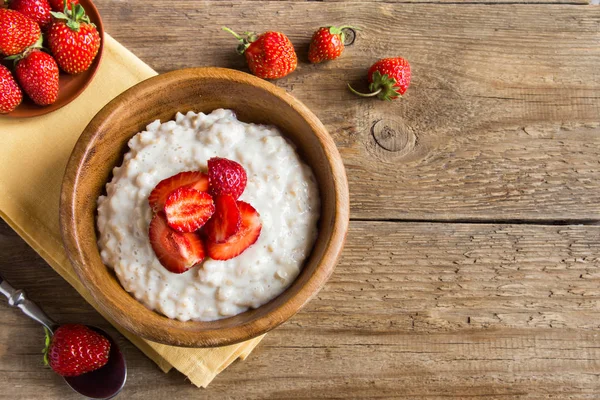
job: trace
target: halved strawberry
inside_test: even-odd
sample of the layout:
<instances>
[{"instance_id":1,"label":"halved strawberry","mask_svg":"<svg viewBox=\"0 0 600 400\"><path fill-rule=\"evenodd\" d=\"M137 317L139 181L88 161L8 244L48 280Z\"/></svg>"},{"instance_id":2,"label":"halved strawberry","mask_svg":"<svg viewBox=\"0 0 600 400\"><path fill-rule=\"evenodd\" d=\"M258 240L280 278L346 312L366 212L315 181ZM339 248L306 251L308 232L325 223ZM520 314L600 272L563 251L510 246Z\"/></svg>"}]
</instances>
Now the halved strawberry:
<instances>
[{"instance_id":1,"label":"halved strawberry","mask_svg":"<svg viewBox=\"0 0 600 400\"><path fill-rule=\"evenodd\" d=\"M229 195L220 195L215 197L215 212L211 219L206 224L204 230L209 241L216 243L221 243L225 241L239 230L241 223L241 215L235 199Z\"/></svg>"},{"instance_id":2,"label":"halved strawberry","mask_svg":"<svg viewBox=\"0 0 600 400\"><path fill-rule=\"evenodd\" d=\"M203 242L195 233L184 233L178 232L170 228L163 213L157 213L153 218L149 227L149 237L151 245L160 263L169 271L175 273L183 273L195 265L203 261L205 254Z\"/></svg>"},{"instance_id":3,"label":"halved strawberry","mask_svg":"<svg viewBox=\"0 0 600 400\"><path fill-rule=\"evenodd\" d=\"M151 193L148 200L150 205L154 212L158 212L163 211L168 196L177 189L184 186L189 186L199 191L204 192L208 190L208 176L200 171L185 171L165 179L158 183Z\"/></svg>"},{"instance_id":4,"label":"halved strawberry","mask_svg":"<svg viewBox=\"0 0 600 400\"><path fill-rule=\"evenodd\" d=\"M241 254L249 247L254 244L260 235L262 224L258 212L249 204L239 200L237 203L241 216L241 225L237 233L230 237L224 243L217 243L210 241L207 242L207 252L208 256L216 260L227 260L235 257Z\"/></svg>"},{"instance_id":5,"label":"halved strawberry","mask_svg":"<svg viewBox=\"0 0 600 400\"><path fill-rule=\"evenodd\" d=\"M239 163L225 158L214 157L208 160L209 192L214 196L227 194L232 195L234 199L238 199L245 189L247 181L247 176L245 170Z\"/></svg>"},{"instance_id":6,"label":"halved strawberry","mask_svg":"<svg viewBox=\"0 0 600 400\"><path fill-rule=\"evenodd\" d=\"M180 232L194 232L204 225L211 217L215 211L215 207L212 196L205 192L201 192L191 187L184 186L177 189L168 196L164 209L168 225L172 228Z\"/></svg>"}]
</instances>

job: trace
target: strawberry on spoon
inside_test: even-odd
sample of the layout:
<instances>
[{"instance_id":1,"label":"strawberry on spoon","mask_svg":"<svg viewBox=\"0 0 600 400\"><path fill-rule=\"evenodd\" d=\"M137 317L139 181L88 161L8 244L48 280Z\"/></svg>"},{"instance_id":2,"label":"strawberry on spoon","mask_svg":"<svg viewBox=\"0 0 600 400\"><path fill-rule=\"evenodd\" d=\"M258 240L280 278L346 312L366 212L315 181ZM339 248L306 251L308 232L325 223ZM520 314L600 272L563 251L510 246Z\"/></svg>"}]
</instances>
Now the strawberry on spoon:
<instances>
[{"instance_id":1,"label":"strawberry on spoon","mask_svg":"<svg viewBox=\"0 0 600 400\"><path fill-rule=\"evenodd\" d=\"M105 337L84 325L74 324L65 324L56 329L53 336L46 329L47 339L47 346L45 350L44 361L48 365L56 372L60 375L65 377L78 376L98 369L106 365L109 359L110 346L110 341Z\"/></svg>"},{"instance_id":2,"label":"strawberry on spoon","mask_svg":"<svg viewBox=\"0 0 600 400\"><path fill-rule=\"evenodd\" d=\"M406 91L410 83L411 75L411 70L408 61L400 57L390 58L381 59L371 66L368 72L368 80L370 83L369 89L371 93L362 93L358 92L348 85L349 89L354 93L362 97L372 97L376 96L382 100L392 100L402 96Z\"/></svg>"},{"instance_id":3,"label":"strawberry on spoon","mask_svg":"<svg viewBox=\"0 0 600 400\"><path fill-rule=\"evenodd\" d=\"M125 360L116 342L105 332L97 327L85 326L86 330L93 331L105 340L94 341L100 343L100 347L93 346L89 347L87 340L88 334L77 337L83 349L97 348L102 350L92 355L79 354L77 348L71 348L72 352L71 356L83 356L84 360L94 359L103 361L105 357L104 349L106 345L105 339L109 342L108 360L100 367L92 371L76 376L65 376L64 380L73 390L88 398L95 399L107 399L116 396L122 389L126 381L127 371ZM59 333L62 327L48 317L40 307L26 297L24 291L15 289L0 275L0 293L7 297L10 306L19 308L30 318L43 325L49 334ZM47 346L53 339L48 337ZM73 371L79 367L75 367L69 371Z\"/></svg>"}]
</instances>

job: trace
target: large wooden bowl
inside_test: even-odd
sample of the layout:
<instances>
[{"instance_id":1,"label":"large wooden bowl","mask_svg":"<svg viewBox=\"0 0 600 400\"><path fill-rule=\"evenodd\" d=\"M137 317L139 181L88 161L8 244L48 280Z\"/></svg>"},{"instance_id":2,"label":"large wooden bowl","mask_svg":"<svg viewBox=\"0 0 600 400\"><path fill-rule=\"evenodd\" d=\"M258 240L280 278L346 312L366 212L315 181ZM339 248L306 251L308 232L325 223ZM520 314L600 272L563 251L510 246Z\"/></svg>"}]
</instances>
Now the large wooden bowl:
<instances>
[{"instance_id":1,"label":"large wooden bowl","mask_svg":"<svg viewBox=\"0 0 600 400\"><path fill-rule=\"evenodd\" d=\"M104 311L119 324L137 335L156 342L186 347L214 347L241 342L260 335L278 326L299 311L322 287L333 271L343 246L348 228L349 212L348 186L344 166L335 144L318 118L301 103L283 90L270 83L245 73L221 68L195 68L176 71L153 77L131 88L106 105L86 127L74 149L65 172L61 195L60 214L62 234L66 252L80 279ZM317 241L299 276L285 292L270 302L258 308L233 317L211 322L183 322L165 317L146 308L123 289L113 272L102 263L97 245L96 218L97 200L111 176L112 169L121 163L129 139L156 118L166 121L172 119L177 111L209 112L218 108L233 109L241 121L276 125L296 145L301 156L312 168L318 181L322 205Z\"/></svg>"}]
</instances>

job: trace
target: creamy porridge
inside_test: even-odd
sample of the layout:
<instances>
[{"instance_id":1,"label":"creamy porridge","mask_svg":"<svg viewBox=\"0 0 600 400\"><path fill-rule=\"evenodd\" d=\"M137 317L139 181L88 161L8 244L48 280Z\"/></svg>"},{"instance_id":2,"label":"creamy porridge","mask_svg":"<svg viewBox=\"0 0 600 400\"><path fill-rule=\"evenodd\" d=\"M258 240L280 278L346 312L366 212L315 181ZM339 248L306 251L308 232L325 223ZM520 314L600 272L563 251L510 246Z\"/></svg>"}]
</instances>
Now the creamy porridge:
<instances>
[{"instance_id":1,"label":"creamy porridge","mask_svg":"<svg viewBox=\"0 0 600 400\"><path fill-rule=\"evenodd\" d=\"M284 291L298 275L316 239L320 205L319 195L316 181L309 167L301 161L293 146L273 127L243 123L237 120L232 111L219 109L207 115L190 112L184 115L178 112L175 120L161 123L157 120L129 141L129 149L121 166L114 169L112 181L106 185L107 195L98 198L98 213L99 245L103 262L114 270L124 288L147 307L174 319L208 321L235 315L266 303ZM237 161L247 172L247 187L239 199L249 203L259 212L262 223L262 231L257 241L239 256L225 261L207 259L182 274L175 274L164 268L155 255L148 239L148 227L153 214L148 204L148 196L158 182L182 171L207 169L207 159L215 156Z\"/></svg>"}]
</instances>

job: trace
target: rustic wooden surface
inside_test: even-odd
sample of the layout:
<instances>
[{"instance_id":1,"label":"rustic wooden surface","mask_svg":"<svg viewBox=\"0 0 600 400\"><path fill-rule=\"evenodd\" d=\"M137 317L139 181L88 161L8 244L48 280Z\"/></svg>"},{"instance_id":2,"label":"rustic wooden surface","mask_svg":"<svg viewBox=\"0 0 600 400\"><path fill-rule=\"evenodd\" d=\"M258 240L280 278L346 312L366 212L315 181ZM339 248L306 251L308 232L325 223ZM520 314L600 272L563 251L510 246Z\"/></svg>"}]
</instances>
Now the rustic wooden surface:
<instances>
[{"instance_id":1,"label":"rustic wooden surface","mask_svg":"<svg viewBox=\"0 0 600 400\"><path fill-rule=\"evenodd\" d=\"M330 282L302 313L268 335L247 361L234 363L205 390L194 389L177 371L165 374L120 336L131 370L123 399L204 398L462 398L511 398L600 399L600 67L600 7L573 0L563 4L502 4L498 1L449 2L380 2L138 1L96 0L107 31L159 72L190 66L222 66L245 70L243 59L236 57L232 40L218 28L223 24L238 30L284 30L296 45L302 62L297 72L277 82L308 105L323 120L341 151L350 179L352 224L343 258ZM40 367L41 329L12 309L0 305L0 399L76 399L53 373ZM56 319L83 321L114 330L4 224L0 224L0 271L17 287L22 287ZM380 56L405 55L413 64L414 80L405 100L389 103L356 99L345 90L347 80L359 87L366 68ZM311 31L316 26L347 22L363 29L340 61L320 66L306 65L304 56Z\"/></svg>"}]
</instances>

